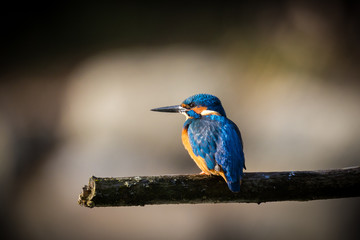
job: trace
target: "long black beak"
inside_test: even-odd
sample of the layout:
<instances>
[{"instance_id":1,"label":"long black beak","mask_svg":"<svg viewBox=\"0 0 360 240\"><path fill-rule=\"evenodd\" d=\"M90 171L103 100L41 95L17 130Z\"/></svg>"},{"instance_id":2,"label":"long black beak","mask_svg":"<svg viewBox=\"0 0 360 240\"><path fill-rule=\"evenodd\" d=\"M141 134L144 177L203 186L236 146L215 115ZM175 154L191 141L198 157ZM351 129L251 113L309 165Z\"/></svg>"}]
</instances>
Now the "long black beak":
<instances>
[{"instance_id":1,"label":"long black beak","mask_svg":"<svg viewBox=\"0 0 360 240\"><path fill-rule=\"evenodd\" d=\"M181 113L186 111L187 109L180 106L180 105L176 105L174 106L170 106L157 108L151 109L151 111L166 112L177 113Z\"/></svg>"}]
</instances>

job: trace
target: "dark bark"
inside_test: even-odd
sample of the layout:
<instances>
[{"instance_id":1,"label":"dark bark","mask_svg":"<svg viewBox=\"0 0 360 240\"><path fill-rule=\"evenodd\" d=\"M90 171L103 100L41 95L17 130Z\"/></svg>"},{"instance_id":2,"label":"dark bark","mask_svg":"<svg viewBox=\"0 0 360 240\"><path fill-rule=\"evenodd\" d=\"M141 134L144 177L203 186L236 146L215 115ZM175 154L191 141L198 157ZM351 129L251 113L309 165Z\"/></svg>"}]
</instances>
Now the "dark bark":
<instances>
[{"instance_id":1,"label":"dark bark","mask_svg":"<svg viewBox=\"0 0 360 240\"><path fill-rule=\"evenodd\" d=\"M83 192L79 197L79 204L88 207L127 206L142 206L152 204L174 204L217 203L231 202L246 203L257 203L281 201L307 201L311 200L356 197L360 197L360 167L353 167L344 169L311 171L269 172L248 172L244 174L243 182L239 193L234 193L229 190L225 182L221 177L201 175L177 175L111 178L103 178L91 177L89 181L89 185L83 188Z\"/></svg>"}]
</instances>

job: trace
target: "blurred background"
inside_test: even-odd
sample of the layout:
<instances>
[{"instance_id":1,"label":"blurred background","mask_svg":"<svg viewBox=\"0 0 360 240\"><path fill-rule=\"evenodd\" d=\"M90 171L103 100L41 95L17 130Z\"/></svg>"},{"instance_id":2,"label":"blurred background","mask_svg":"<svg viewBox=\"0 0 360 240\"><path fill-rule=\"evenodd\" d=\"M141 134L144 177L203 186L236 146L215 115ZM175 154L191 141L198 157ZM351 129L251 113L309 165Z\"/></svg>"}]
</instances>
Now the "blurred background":
<instances>
[{"instance_id":1,"label":"blurred background","mask_svg":"<svg viewBox=\"0 0 360 240\"><path fill-rule=\"evenodd\" d=\"M197 93L210 93L220 97L229 117L240 127L245 145L247 171L310 170L340 168L359 165L360 113L360 50L359 3L343 1L320 3L300 1L250 1L236 4L214 3L198 4L187 2L133 4L113 3L92 4L88 3L14 3L3 7L0 21L2 36L0 63L0 230L5 239L276 239L360 239L360 211L359 198L298 202L286 202L258 204L229 204L175 205L89 209L78 206L77 198L90 176L124 176L198 173L199 171L182 146L180 137L184 116L149 112L151 108L178 104L191 95Z\"/></svg>"}]
</instances>

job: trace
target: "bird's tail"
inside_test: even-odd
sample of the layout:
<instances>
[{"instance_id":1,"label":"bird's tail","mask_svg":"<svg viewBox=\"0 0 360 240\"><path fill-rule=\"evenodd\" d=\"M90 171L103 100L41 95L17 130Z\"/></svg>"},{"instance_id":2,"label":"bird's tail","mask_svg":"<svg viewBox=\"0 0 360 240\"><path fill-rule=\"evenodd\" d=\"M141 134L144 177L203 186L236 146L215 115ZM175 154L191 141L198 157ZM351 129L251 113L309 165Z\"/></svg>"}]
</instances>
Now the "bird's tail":
<instances>
[{"instance_id":1,"label":"bird's tail","mask_svg":"<svg viewBox=\"0 0 360 240\"><path fill-rule=\"evenodd\" d=\"M241 181L239 180L240 181L232 182L227 182L227 184L229 188L232 192L239 192L240 190Z\"/></svg>"}]
</instances>

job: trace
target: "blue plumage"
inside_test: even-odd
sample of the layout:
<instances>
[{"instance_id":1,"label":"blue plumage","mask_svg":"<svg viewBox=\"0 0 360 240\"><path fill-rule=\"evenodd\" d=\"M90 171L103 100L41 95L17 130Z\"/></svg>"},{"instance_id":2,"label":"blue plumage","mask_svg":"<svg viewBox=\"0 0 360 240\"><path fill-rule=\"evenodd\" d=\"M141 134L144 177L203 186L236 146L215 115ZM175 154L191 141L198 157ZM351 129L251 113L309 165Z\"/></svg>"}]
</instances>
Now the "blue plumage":
<instances>
[{"instance_id":1,"label":"blue plumage","mask_svg":"<svg viewBox=\"0 0 360 240\"><path fill-rule=\"evenodd\" d=\"M221 115L225 117L226 117L226 113L221 104L221 101L215 96L208 94L196 94L184 100L182 104L188 105L189 107L192 103L195 106L208 106L208 109L211 109L209 108L210 106L212 111L213 110L217 112Z\"/></svg>"},{"instance_id":2,"label":"blue plumage","mask_svg":"<svg viewBox=\"0 0 360 240\"><path fill-rule=\"evenodd\" d=\"M219 99L213 95L207 94L198 94L185 99L181 105L154 109L154 111L169 112L179 112L186 115L187 119L184 124L182 138L184 146L204 174L221 175L226 181L230 190L234 192L240 191L240 186L243 173L243 168L245 168L245 160L243 150L243 145L240 132L235 123L228 119Z\"/></svg>"},{"instance_id":3,"label":"blue plumage","mask_svg":"<svg viewBox=\"0 0 360 240\"><path fill-rule=\"evenodd\" d=\"M243 173L243 168L245 168L245 162L240 132L235 124L230 120L223 116L211 115L196 119L189 119L184 123L184 128L188 128L188 136L190 140L191 146L195 155L203 157L209 170L213 170L216 164L218 164L224 172L230 190L236 192L240 190L240 183Z\"/></svg>"}]
</instances>

